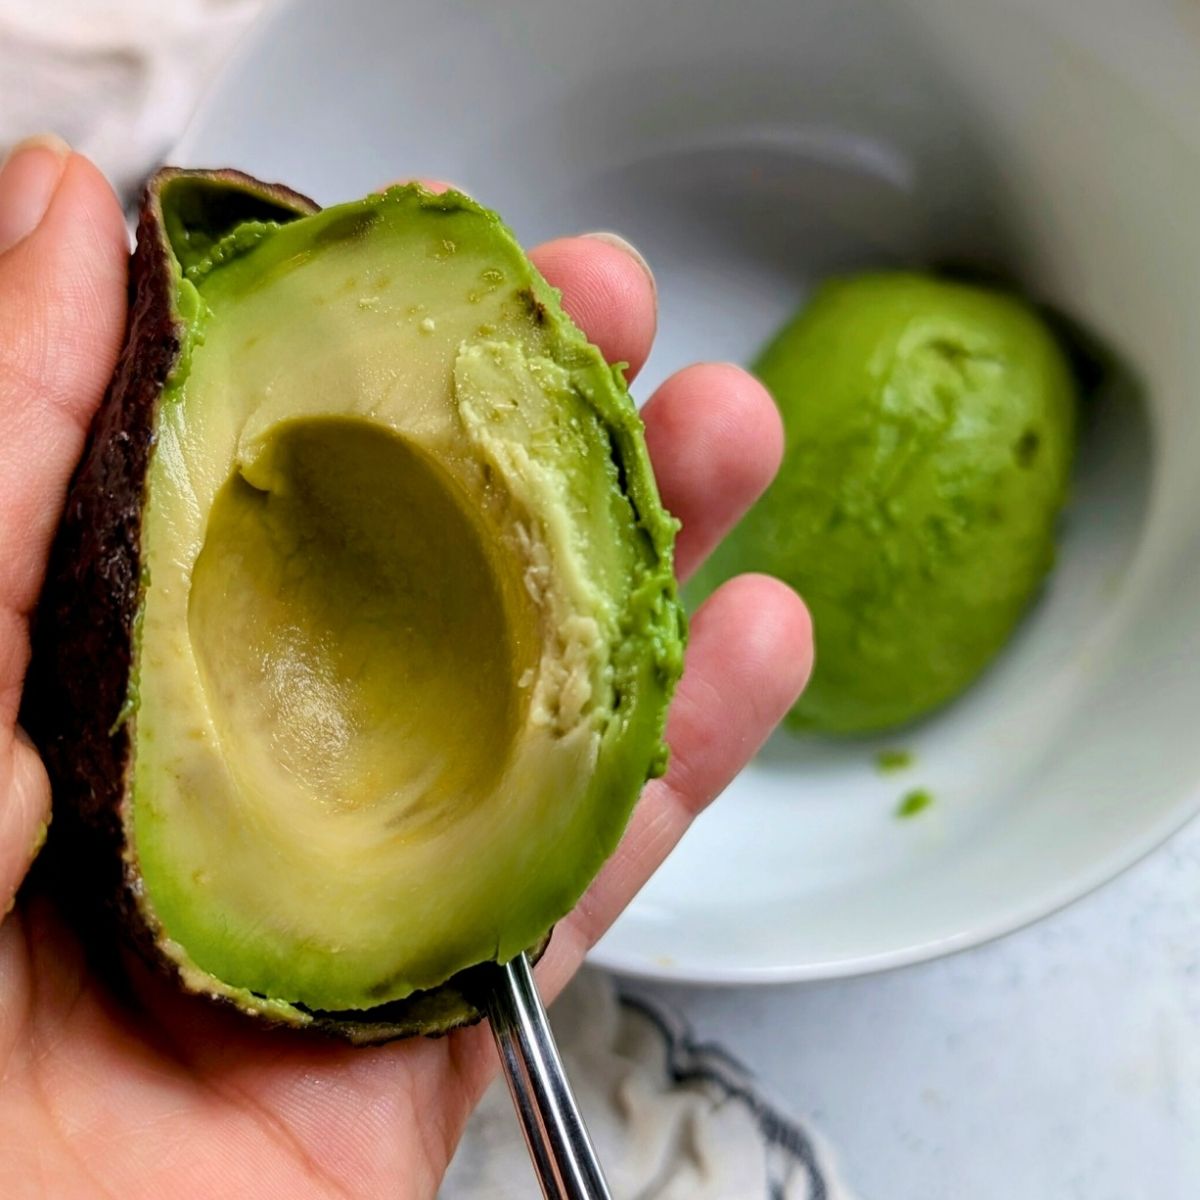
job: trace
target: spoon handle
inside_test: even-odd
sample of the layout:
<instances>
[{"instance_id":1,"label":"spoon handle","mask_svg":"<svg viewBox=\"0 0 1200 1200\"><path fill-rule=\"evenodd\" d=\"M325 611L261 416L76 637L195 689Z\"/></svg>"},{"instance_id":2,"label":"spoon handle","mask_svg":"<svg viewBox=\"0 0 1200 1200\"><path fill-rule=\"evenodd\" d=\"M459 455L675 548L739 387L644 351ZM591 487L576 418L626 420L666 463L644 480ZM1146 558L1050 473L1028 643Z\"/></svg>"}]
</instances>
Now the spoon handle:
<instances>
[{"instance_id":1,"label":"spoon handle","mask_svg":"<svg viewBox=\"0 0 1200 1200\"><path fill-rule=\"evenodd\" d=\"M569 1085L534 979L528 958L523 953L508 963L487 966L486 985L481 989L484 1005L531 1158L546 1200L611 1200L611 1195Z\"/></svg>"}]
</instances>

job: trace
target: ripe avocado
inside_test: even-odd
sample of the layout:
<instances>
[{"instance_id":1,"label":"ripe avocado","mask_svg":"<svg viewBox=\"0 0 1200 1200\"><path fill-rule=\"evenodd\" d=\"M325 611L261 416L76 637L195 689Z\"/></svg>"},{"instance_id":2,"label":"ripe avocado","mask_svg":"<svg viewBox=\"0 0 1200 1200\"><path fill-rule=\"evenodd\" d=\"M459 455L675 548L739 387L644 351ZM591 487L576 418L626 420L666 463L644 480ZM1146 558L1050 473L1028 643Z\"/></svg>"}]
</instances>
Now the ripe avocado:
<instances>
[{"instance_id":1,"label":"ripe avocado","mask_svg":"<svg viewBox=\"0 0 1200 1200\"><path fill-rule=\"evenodd\" d=\"M783 465L773 485L714 556L697 585L699 595L741 570L775 573L803 594L813 615L816 655L812 681L787 718L790 726L836 733L868 733L907 723L949 700L971 683L1007 640L1053 562L1055 524L1067 493L1075 440L1077 389L1066 356L1041 318L1020 299L987 289L915 274L886 272L830 281L766 349L754 368L781 408L787 437Z\"/></svg>"},{"instance_id":2,"label":"ripe avocado","mask_svg":"<svg viewBox=\"0 0 1200 1200\"><path fill-rule=\"evenodd\" d=\"M574 325L499 218L457 192L435 196L412 184L320 212L304 198L237 173L164 170L151 181L141 213L129 340L72 488L38 619L24 716L47 760L60 813L57 861L85 897L106 894L138 948L188 988L276 1022L331 1030L357 1041L443 1031L478 1016L462 992L460 972L541 944L615 847L643 781L663 768L665 708L681 669L684 626L672 575L674 523L658 499L638 418L620 375Z\"/></svg>"}]
</instances>

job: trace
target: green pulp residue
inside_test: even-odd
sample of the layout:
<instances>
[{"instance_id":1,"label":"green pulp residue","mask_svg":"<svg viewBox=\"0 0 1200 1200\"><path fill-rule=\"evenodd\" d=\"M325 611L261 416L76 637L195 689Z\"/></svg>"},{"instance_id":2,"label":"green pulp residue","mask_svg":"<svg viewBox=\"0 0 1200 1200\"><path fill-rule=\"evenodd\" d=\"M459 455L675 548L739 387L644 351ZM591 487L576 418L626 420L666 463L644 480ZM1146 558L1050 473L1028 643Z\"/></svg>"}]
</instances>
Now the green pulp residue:
<instances>
[{"instance_id":1,"label":"green pulp residue","mask_svg":"<svg viewBox=\"0 0 1200 1200\"><path fill-rule=\"evenodd\" d=\"M934 802L934 796L926 789L914 789L905 794L896 807L895 816L899 819L906 819L916 816L930 807Z\"/></svg>"},{"instance_id":2,"label":"green pulp residue","mask_svg":"<svg viewBox=\"0 0 1200 1200\"><path fill-rule=\"evenodd\" d=\"M909 751L901 749L882 749L875 755L876 768L882 773L892 773L907 769L915 763L915 756Z\"/></svg>"}]
</instances>

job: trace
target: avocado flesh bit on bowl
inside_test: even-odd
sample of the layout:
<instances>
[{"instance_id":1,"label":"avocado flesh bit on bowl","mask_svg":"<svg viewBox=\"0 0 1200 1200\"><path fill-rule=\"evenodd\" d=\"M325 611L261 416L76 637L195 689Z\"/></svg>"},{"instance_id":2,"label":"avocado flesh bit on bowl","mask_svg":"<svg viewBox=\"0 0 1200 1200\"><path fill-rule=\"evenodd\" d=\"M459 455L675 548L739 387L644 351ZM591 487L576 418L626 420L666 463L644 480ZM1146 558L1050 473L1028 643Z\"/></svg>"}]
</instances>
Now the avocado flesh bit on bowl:
<instances>
[{"instance_id":1,"label":"avocado flesh bit on bowl","mask_svg":"<svg viewBox=\"0 0 1200 1200\"><path fill-rule=\"evenodd\" d=\"M1035 310L1014 296L914 273L881 273L828 281L764 351L754 368L781 408L786 434L784 462L771 488L717 551L693 588L700 597L734 574L749 570L776 574L803 594L813 615L816 653L812 680L787 719L791 728L841 734L871 733L909 723L954 698L980 674L1008 639L1053 563L1056 520L1067 494L1075 442L1077 387L1065 354Z\"/></svg>"},{"instance_id":2,"label":"avocado flesh bit on bowl","mask_svg":"<svg viewBox=\"0 0 1200 1200\"><path fill-rule=\"evenodd\" d=\"M289 1024L319 1024L359 1040L442 1029L476 1015L451 978L478 962L506 960L543 941L615 847L643 781L662 768L664 709L681 668L683 627L672 578L673 522L658 501L637 416L620 377L576 328L498 218L465 197L409 186L309 215L264 210L271 190L233 173L164 172L152 186L142 233L165 259L177 350L144 434L152 441L139 491L138 591L123 706L110 734L127 745L119 805L123 862L120 906L142 945L189 987ZM77 488L114 437L101 420ZM52 771L69 739L47 731ZM83 783L63 762L63 791Z\"/></svg>"}]
</instances>

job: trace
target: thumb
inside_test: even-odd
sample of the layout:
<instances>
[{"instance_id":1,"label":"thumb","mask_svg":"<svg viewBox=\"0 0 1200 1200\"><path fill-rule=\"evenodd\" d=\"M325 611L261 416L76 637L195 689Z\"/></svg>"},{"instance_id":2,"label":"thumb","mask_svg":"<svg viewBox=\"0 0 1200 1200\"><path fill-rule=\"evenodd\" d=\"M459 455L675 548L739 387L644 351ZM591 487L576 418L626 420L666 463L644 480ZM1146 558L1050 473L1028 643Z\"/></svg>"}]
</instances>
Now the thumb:
<instances>
[{"instance_id":1,"label":"thumb","mask_svg":"<svg viewBox=\"0 0 1200 1200\"><path fill-rule=\"evenodd\" d=\"M28 654L28 616L35 604L69 479L82 450L87 428L115 365L124 333L128 242L121 211L112 190L95 167L56 138L44 136L18 145L0 168L0 915L5 911L38 842L50 802L45 774L30 746L15 735L14 726Z\"/></svg>"},{"instance_id":2,"label":"thumb","mask_svg":"<svg viewBox=\"0 0 1200 1200\"><path fill-rule=\"evenodd\" d=\"M85 433L114 367L124 331L128 242L121 211L113 192L95 167L56 138L37 138L17 146L0 171L0 607L25 616L35 602L68 481L81 452ZM0 680L0 704L13 698L2 690L13 683L11 676Z\"/></svg>"}]
</instances>

